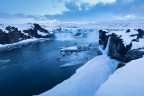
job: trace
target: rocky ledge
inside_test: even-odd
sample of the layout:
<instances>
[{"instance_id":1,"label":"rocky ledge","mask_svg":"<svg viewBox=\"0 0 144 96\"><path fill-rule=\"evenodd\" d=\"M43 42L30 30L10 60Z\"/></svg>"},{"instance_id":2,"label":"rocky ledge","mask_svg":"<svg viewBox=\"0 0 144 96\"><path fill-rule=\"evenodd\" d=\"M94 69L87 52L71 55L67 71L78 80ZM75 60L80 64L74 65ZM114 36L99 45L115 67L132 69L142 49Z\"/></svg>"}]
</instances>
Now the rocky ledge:
<instances>
[{"instance_id":1,"label":"rocky ledge","mask_svg":"<svg viewBox=\"0 0 144 96\"><path fill-rule=\"evenodd\" d=\"M50 38L54 35L53 34L49 34L51 33L40 25L35 23L33 24L29 24L28 23L27 28L23 29L19 29L18 27L12 26L8 26L1 24L0 25L0 44L10 44L24 40L32 38Z\"/></svg>"},{"instance_id":2,"label":"rocky ledge","mask_svg":"<svg viewBox=\"0 0 144 96\"><path fill-rule=\"evenodd\" d=\"M140 29L126 29L128 30L120 29L110 29L108 30L104 30L106 31L100 30L99 31L99 44L102 48L104 50L108 49L107 52L108 55L113 59L115 59L123 62L126 63L139 58L142 58L144 54L144 30Z\"/></svg>"}]
</instances>

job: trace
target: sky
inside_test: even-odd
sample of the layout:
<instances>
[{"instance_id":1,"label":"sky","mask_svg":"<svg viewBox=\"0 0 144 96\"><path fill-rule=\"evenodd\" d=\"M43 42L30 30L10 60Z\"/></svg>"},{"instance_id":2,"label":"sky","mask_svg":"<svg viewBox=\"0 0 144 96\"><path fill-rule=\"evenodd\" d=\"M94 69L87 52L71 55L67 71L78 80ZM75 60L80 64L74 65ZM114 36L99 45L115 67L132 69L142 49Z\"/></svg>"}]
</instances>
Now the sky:
<instances>
[{"instance_id":1,"label":"sky","mask_svg":"<svg viewBox=\"0 0 144 96\"><path fill-rule=\"evenodd\" d=\"M144 19L144 0L0 0L0 20L1 22L5 20L10 20L33 21L31 20L40 21L47 21L54 22L58 21L63 22L94 22L103 21L118 20L137 19Z\"/></svg>"}]
</instances>

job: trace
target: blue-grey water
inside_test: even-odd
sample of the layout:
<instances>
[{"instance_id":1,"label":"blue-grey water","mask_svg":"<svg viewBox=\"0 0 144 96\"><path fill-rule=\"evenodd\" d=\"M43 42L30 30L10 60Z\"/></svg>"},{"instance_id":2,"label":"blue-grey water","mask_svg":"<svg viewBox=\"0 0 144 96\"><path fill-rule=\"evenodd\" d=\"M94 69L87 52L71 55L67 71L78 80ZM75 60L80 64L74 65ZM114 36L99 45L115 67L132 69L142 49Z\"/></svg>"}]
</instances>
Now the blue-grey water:
<instances>
[{"instance_id":1,"label":"blue-grey water","mask_svg":"<svg viewBox=\"0 0 144 96\"><path fill-rule=\"evenodd\" d=\"M64 64L66 62L57 61L57 56L59 56L59 47L61 47L65 45L71 43L69 42L55 41L51 40L53 41L38 42L40 43L31 44L20 48L16 48L8 51L0 52L0 57L1 61L0 66L0 96L31 96L35 94L39 94L50 89L56 85L57 84L68 78L73 74L75 73L76 69L80 67L81 65L74 66L66 68L60 68L60 65Z\"/></svg>"},{"instance_id":2,"label":"blue-grey water","mask_svg":"<svg viewBox=\"0 0 144 96\"><path fill-rule=\"evenodd\" d=\"M51 41L38 42L34 44L30 44L26 46L24 46L20 48L16 48L14 49L1 52L0 53L0 96L30 96L39 94L48 90L52 88L63 81L68 78L73 74L75 73L76 69L80 67L81 65L72 66L67 68L60 68L60 65L62 65L66 63L67 62L57 61L56 57L57 58L59 55L59 47L61 47L71 43L71 42L58 41L50 40Z\"/></svg>"}]
</instances>

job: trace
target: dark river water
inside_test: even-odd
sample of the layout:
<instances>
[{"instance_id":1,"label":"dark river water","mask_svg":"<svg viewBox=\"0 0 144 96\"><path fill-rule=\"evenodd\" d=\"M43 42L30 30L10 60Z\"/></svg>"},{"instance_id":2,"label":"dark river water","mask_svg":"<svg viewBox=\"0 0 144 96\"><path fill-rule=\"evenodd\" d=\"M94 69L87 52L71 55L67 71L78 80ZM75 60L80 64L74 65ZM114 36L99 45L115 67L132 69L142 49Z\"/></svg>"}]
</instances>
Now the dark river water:
<instances>
[{"instance_id":1,"label":"dark river water","mask_svg":"<svg viewBox=\"0 0 144 96\"><path fill-rule=\"evenodd\" d=\"M22 47L20 48L16 48L11 50L0 52L0 96L30 96L39 94L48 90L52 88L56 85L67 79L72 75L75 73L76 69L80 67L82 65L77 65L65 68L60 68L60 65L62 65L66 63L67 62L57 61L56 57L57 58L59 55L59 47L61 47L65 45L69 44L72 42L68 42L49 40L51 41L38 42L34 44L30 44Z\"/></svg>"}]
</instances>

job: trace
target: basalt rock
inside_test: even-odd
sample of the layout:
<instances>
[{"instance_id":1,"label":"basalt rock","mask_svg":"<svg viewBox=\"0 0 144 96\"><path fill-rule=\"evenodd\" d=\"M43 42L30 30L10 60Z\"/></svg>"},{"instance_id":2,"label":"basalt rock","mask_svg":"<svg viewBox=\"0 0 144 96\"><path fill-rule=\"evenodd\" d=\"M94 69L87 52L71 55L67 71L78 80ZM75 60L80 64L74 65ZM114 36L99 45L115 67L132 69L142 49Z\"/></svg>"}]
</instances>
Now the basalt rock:
<instances>
[{"instance_id":1,"label":"basalt rock","mask_svg":"<svg viewBox=\"0 0 144 96\"><path fill-rule=\"evenodd\" d=\"M31 27L31 28L24 30L20 30L17 28L13 26L9 26L5 27L5 30L0 29L0 44L9 44L14 43L19 41L28 39L36 37L34 38L49 38L53 37L53 35L49 33L49 31L45 29L38 24L33 24ZM38 31L44 33L48 34L44 36L43 36L40 34L38 34Z\"/></svg>"},{"instance_id":2,"label":"basalt rock","mask_svg":"<svg viewBox=\"0 0 144 96\"><path fill-rule=\"evenodd\" d=\"M25 35L20 32L22 31L20 31L16 28L12 26L9 26L5 28L8 32L7 33L4 31L0 30L0 44L8 44L17 42L21 40L24 40L30 38L29 36L25 36Z\"/></svg>"},{"instance_id":3,"label":"basalt rock","mask_svg":"<svg viewBox=\"0 0 144 96\"><path fill-rule=\"evenodd\" d=\"M106 48L109 36L106 35L107 32L102 30L100 30L99 33L99 45L103 46L103 50L104 49Z\"/></svg>"},{"instance_id":4,"label":"basalt rock","mask_svg":"<svg viewBox=\"0 0 144 96\"><path fill-rule=\"evenodd\" d=\"M144 34L144 31L140 29L136 30L138 31L137 38L136 40L132 40L129 45L124 45L123 40L122 41L121 36L119 36L114 33L113 33L109 35L105 34L107 33L108 33L108 32L100 30L99 33L99 45L103 47L104 51L107 46L110 47L107 49L109 49L107 53L112 59L114 59L124 62L130 62L132 60L138 59L143 57L144 53L144 52L137 50L139 49L135 50L131 50L132 46L132 42L138 42L139 40L139 38L143 38ZM131 30L127 30L126 33L129 33L130 31ZM110 40L109 42L110 42L108 46L107 42L108 43L108 40ZM109 38L111 39L108 39Z\"/></svg>"}]
</instances>

